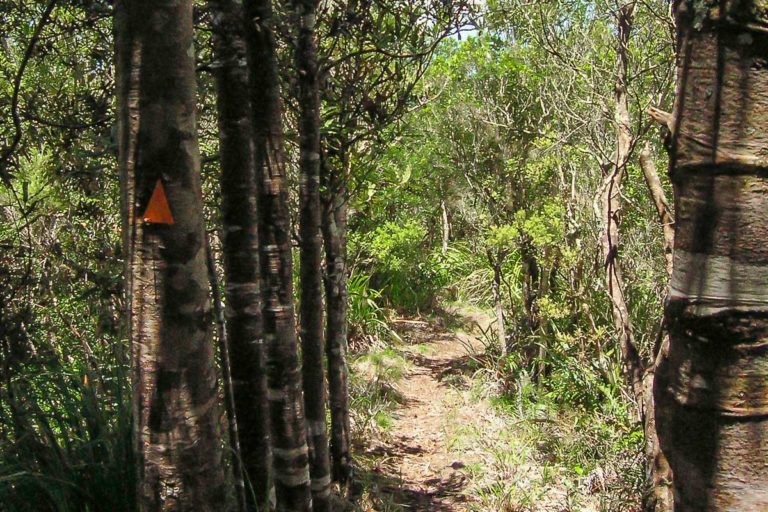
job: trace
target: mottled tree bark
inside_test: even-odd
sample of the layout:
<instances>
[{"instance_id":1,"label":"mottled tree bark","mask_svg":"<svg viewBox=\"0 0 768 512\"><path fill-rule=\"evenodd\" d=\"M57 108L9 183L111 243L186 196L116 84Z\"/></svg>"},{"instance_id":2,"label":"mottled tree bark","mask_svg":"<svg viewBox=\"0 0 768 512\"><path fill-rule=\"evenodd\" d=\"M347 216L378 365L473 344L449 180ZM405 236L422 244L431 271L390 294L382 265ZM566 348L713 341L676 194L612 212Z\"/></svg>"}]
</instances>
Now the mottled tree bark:
<instances>
[{"instance_id":1,"label":"mottled tree bark","mask_svg":"<svg viewBox=\"0 0 768 512\"><path fill-rule=\"evenodd\" d=\"M303 366L305 408L309 435L311 484L314 510L321 512L330 512L330 467L326 415L326 390L324 364L324 322L322 264L323 241L321 233L320 178L320 105L315 24L317 3L313 0L293 0L296 29L296 66L298 73L299 96L300 168L300 205L299 220L300 242L300 283L301 289L300 320Z\"/></svg>"},{"instance_id":2,"label":"mottled tree bark","mask_svg":"<svg viewBox=\"0 0 768 512\"><path fill-rule=\"evenodd\" d=\"M253 134L250 107L250 94L242 7L236 0L209 0L213 23L214 56L217 61L216 76L220 142L222 208L222 245L224 257L227 335L229 341L233 391L244 473L253 491L246 493L248 510L268 510L272 459L270 445L269 409L267 399L266 357L263 336L259 254L256 173Z\"/></svg>"},{"instance_id":3,"label":"mottled tree bark","mask_svg":"<svg viewBox=\"0 0 768 512\"><path fill-rule=\"evenodd\" d=\"M346 260L347 200L346 178L348 162L344 149L340 151L330 150L323 154L321 180L324 186L322 229L324 237L326 274L325 282L327 315L326 320L326 353L328 364L329 397L331 413L331 455L333 480L343 484L348 482L352 474L352 461L350 449L350 432L347 351L348 341L348 326L347 322L348 296Z\"/></svg>"},{"instance_id":4,"label":"mottled tree bark","mask_svg":"<svg viewBox=\"0 0 768 512\"><path fill-rule=\"evenodd\" d=\"M126 253L129 257L126 280L130 302L130 336L134 382L134 406L139 478L138 500L141 511L210 511L226 509L226 490L222 461L218 400L211 329L212 323L208 286L196 126L196 93L192 27L192 2L188 0L169 1L116 1L116 36L118 73L120 174L122 178ZM158 180L163 182L175 224L153 224L140 219Z\"/></svg>"},{"instance_id":5,"label":"mottled tree bark","mask_svg":"<svg viewBox=\"0 0 768 512\"><path fill-rule=\"evenodd\" d=\"M768 510L768 442L768 362L765 343L768 338L768 290L765 285L768 274L768 229L764 218L768 203L768 182L765 149L768 145L768 5L764 0L678 1L674 4L678 28L678 91L673 120L670 173L675 187L676 222L674 268L666 314L670 337L669 358L657 371L658 425L663 448L674 471L676 511Z\"/></svg>"},{"instance_id":6,"label":"mottled tree bark","mask_svg":"<svg viewBox=\"0 0 768 512\"><path fill-rule=\"evenodd\" d=\"M298 352L292 282L292 253L290 225L285 177L285 162L280 87L277 63L271 0L245 0L246 31L250 72L251 102L257 170L259 250L262 284L264 336L267 348L267 367L269 404L272 427L274 479L278 510L287 512L312 510L306 427L304 413L302 378Z\"/></svg>"}]
</instances>

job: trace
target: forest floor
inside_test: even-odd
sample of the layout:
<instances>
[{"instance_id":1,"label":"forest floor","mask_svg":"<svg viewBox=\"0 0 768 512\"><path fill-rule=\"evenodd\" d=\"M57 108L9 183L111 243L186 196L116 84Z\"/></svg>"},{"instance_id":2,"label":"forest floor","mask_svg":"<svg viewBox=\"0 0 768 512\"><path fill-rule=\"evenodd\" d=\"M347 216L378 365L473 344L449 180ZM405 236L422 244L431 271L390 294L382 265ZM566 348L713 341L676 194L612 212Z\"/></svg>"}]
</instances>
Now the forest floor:
<instances>
[{"instance_id":1,"label":"forest floor","mask_svg":"<svg viewBox=\"0 0 768 512\"><path fill-rule=\"evenodd\" d=\"M449 312L437 320L409 319L395 319L391 325L404 341L400 351L407 363L402 376L394 385L398 404L391 414L392 422L381 437L364 448L364 454L376 459L371 471L380 503L371 510L468 511L472 499L466 492L469 481L466 467L478 461L468 459L467 454L453 443L458 428L481 422L488 413L488 404L481 401L468 400L465 394L472 372L471 358L482 354L483 347L476 336L444 327L446 322L457 321L470 326L476 324L485 328L491 320L481 312Z\"/></svg>"},{"instance_id":2,"label":"forest floor","mask_svg":"<svg viewBox=\"0 0 768 512\"><path fill-rule=\"evenodd\" d=\"M482 334L491 324L491 318L483 312L465 308L452 308L440 315L427 318L397 318L389 324L403 340L394 348L386 348L381 355L361 358L353 363L353 374L367 382L378 382L390 405L385 414L377 413L379 429L358 438L355 448L365 496L359 503L363 512L460 512L571 512L634 511L637 498L627 482L627 472L619 467L609 452L600 454L598 463L588 472L581 472L582 450L604 451L600 432L584 426L582 422L598 423L589 418L579 419L553 411L546 419L531 411L509 412L499 408L492 375L483 373L486 342Z\"/></svg>"}]
</instances>

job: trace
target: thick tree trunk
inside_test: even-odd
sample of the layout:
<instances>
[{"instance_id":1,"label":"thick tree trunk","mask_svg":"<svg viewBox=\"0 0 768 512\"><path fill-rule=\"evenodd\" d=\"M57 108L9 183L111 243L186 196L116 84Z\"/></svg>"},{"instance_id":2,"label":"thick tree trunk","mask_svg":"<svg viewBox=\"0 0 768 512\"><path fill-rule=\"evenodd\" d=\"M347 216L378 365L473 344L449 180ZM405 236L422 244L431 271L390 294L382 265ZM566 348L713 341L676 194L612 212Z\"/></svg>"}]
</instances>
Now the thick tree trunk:
<instances>
[{"instance_id":1,"label":"thick tree trunk","mask_svg":"<svg viewBox=\"0 0 768 512\"><path fill-rule=\"evenodd\" d=\"M269 400L272 428L274 479L278 511L290 512L308 511L312 509L306 427L304 412L302 379L296 331L292 280L292 253L290 223L285 176L285 161L282 122L282 109L271 0L245 0L247 38L257 175L259 223L259 250L262 284L264 337L267 345Z\"/></svg>"},{"instance_id":2,"label":"thick tree trunk","mask_svg":"<svg viewBox=\"0 0 768 512\"><path fill-rule=\"evenodd\" d=\"M324 324L322 262L323 241L321 233L320 178L320 103L318 81L317 50L315 38L316 4L314 0L294 0L297 35L296 60L298 75L299 91L300 171L301 175L299 228L300 232L300 284L301 288L300 321L302 347L305 406L310 444L310 475L314 510L320 512L330 512L330 467L326 415L326 390L324 366Z\"/></svg>"},{"instance_id":3,"label":"thick tree trunk","mask_svg":"<svg viewBox=\"0 0 768 512\"><path fill-rule=\"evenodd\" d=\"M115 7L118 72L120 162L124 202L123 209L129 267L126 281L130 300L130 331L134 385L135 436L139 471L139 508L144 511L210 511L226 509L226 489L223 470L209 295L196 128L196 91L192 31L192 1L184 0L172 2L117 2ZM158 183L163 184L175 223L161 224L145 221L141 217Z\"/></svg>"},{"instance_id":4,"label":"thick tree trunk","mask_svg":"<svg viewBox=\"0 0 768 512\"><path fill-rule=\"evenodd\" d=\"M260 277L256 172L250 105L250 94L242 9L236 0L209 0L213 23L214 58L219 62L216 67L217 101L220 135L221 184L222 202L222 245L224 260L227 331L231 359L232 383L244 473L251 487L246 494L248 510L268 510L272 460L270 442L269 410L267 396L266 356L264 347Z\"/></svg>"},{"instance_id":5,"label":"thick tree trunk","mask_svg":"<svg viewBox=\"0 0 768 512\"><path fill-rule=\"evenodd\" d=\"M675 186L676 218L674 268L667 310L670 344L668 361L657 370L658 423L662 445L673 469L677 511L768 510L768 443L768 369L765 340L768 335L768 293L765 286L768 249L765 212L768 207L768 186L765 150L768 145L768 69L764 63L768 48L768 19L763 1L721 1L718 8L705 9L710 2L677 1L675 7L678 26L678 91L673 124L670 173Z\"/></svg>"},{"instance_id":6,"label":"thick tree trunk","mask_svg":"<svg viewBox=\"0 0 768 512\"><path fill-rule=\"evenodd\" d=\"M347 353L348 337L347 313L348 303L346 256L347 205L346 180L347 158L344 152L340 155L324 154L322 161L322 181L326 190L323 199L323 211L322 228L324 236L326 275L325 283L327 316L326 331L326 353L328 364L328 375L331 416L331 455L333 480L344 484L350 479L352 471L352 462L350 448L350 432Z\"/></svg>"}]
</instances>

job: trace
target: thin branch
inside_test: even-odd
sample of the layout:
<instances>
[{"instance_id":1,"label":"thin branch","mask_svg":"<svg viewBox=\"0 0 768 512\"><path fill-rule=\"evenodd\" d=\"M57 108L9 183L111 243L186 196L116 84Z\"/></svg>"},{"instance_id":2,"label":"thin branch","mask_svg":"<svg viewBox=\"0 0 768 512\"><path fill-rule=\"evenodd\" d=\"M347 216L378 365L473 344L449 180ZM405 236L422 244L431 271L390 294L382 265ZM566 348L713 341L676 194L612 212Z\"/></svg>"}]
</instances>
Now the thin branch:
<instances>
[{"instance_id":1,"label":"thin branch","mask_svg":"<svg viewBox=\"0 0 768 512\"><path fill-rule=\"evenodd\" d=\"M57 0L50 0L37 25L29 42L18 71L14 80L14 85L11 103L12 117L15 133L11 143L3 152L2 156L0 156L0 177L7 186L11 186L10 174L7 169L8 163L11 157L20 143L23 133L21 118L19 112L19 98L22 79L27 66L36 45L44 28L49 22Z\"/></svg>"}]
</instances>

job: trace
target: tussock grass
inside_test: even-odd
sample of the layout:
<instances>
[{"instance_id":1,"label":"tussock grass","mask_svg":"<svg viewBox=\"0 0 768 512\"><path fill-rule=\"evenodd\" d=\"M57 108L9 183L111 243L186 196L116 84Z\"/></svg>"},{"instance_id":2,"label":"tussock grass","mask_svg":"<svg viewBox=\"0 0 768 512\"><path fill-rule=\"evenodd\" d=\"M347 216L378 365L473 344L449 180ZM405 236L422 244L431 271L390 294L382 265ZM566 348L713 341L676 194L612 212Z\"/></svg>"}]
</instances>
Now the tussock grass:
<instances>
[{"instance_id":1,"label":"tussock grass","mask_svg":"<svg viewBox=\"0 0 768 512\"><path fill-rule=\"evenodd\" d=\"M450 445L472 462L466 469L472 481L467 493L476 499L471 510L478 512L626 512L638 510L643 479L640 455L642 436L627 411L611 411L589 410L560 403L530 382L517 389L515 393L504 393L505 383L495 378L489 369L476 372L472 387L465 395L465 400L488 404L483 415L471 425L458 425L451 433Z\"/></svg>"}]
</instances>

